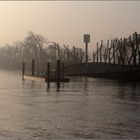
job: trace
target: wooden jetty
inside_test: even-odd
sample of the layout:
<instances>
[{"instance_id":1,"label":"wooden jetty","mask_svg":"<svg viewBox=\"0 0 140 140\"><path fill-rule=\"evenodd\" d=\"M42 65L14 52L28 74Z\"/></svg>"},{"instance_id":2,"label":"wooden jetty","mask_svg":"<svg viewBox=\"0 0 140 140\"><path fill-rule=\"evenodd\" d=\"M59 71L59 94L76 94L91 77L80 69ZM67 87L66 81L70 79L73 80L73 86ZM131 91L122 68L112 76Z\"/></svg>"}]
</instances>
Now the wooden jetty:
<instances>
[{"instance_id":1,"label":"wooden jetty","mask_svg":"<svg viewBox=\"0 0 140 140\"><path fill-rule=\"evenodd\" d=\"M30 80L38 81L42 81L47 82L48 78L47 80L47 77L34 75L35 76L29 75L23 75L23 79ZM68 78L60 78L60 82L68 82L71 80ZM50 78L49 81L52 82L57 82L58 79L56 78Z\"/></svg>"},{"instance_id":2,"label":"wooden jetty","mask_svg":"<svg viewBox=\"0 0 140 140\"><path fill-rule=\"evenodd\" d=\"M32 60L32 64L31 69L32 67L31 74L27 75L25 73L25 62L23 62L22 69L22 79L25 80L32 80L39 81L43 81L47 83L47 87L50 88L50 83L53 82L57 83L57 87L59 88L60 87L60 83L63 82L68 82L71 80L68 78L64 77L64 72L63 74L64 70L62 68L61 70L60 64L61 66L60 60L57 60L57 65L56 65L57 67L55 76L54 74L52 75L50 68L50 64L48 61L47 66L47 70L46 74L42 75L36 75L35 72L35 62L36 61Z\"/></svg>"},{"instance_id":3,"label":"wooden jetty","mask_svg":"<svg viewBox=\"0 0 140 140\"><path fill-rule=\"evenodd\" d=\"M23 81L24 79L29 80L40 81L44 81L45 83L45 78L43 77L37 76L27 75L23 75Z\"/></svg>"}]
</instances>

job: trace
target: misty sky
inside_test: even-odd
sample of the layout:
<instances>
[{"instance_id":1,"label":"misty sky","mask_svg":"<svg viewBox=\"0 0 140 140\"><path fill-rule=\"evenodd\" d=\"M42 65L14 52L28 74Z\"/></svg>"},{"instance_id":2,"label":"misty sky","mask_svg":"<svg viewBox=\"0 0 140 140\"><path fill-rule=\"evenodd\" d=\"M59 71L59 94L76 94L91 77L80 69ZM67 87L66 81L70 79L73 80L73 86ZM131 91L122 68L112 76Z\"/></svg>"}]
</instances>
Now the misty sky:
<instances>
[{"instance_id":1,"label":"misty sky","mask_svg":"<svg viewBox=\"0 0 140 140\"><path fill-rule=\"evenodd\" d=\"M57 42L61 44L76 45L74 46L80 47L84 46L83 41L83 34L87 33L91 34L91 40L90 47L94 47L97 41L110 39L113 37L126 37L135 31L140 32L140 2L138 1L107 1L41 1L8 1L0 1L0 44L1 46L7 43L11 44L16 41L24 39L28 31L33 31L36 33L44 35L49 41L53 41Z\"/></svg>"}]
</instances>

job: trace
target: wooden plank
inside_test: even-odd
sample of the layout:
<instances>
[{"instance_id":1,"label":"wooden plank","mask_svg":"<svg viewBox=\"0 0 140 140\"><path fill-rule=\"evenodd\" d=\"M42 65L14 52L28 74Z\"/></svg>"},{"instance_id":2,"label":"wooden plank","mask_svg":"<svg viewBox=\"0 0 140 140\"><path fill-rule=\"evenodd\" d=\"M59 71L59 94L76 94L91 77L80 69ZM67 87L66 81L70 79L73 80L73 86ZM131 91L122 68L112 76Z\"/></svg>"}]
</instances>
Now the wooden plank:
<instances>
[{"instance_id":1,"label":"wooden plank","mask_svg":"<svg viewBox=\"0 0 140 140\"><path fill-rule=\"evenodd\" d=\"M29 75L25 75L22 77L26 80L32 80L37 81L41 81L47 82L47 78L46 77L46 81L45 81L45 77L33 76ZM68 78L60 78L60 82L68 82L71 80ZM49 82L56 82L59 80L56 78L51 78L50 77Z\"/></svg>"},{"instance_id":2,"label":"wooden plank","mask_svg":"<svg viewBox=\"0 0 140 140\"><path fill-rule=\"evenodd\" d=\"M25 75L22 77L26 80L30 80L41 81L45 81L45 78L43 77L35 76Z\"/></svg>"},{"instance_id":3,"label":"wooden plank","mask_svg":"<svg viewBox=\"0 0 140 140\"><path fill-rule=\"evenodd\" d=\"M47 77L45 77L45 82L47 82L47 87L49 90L50 86L50 63L48 61L47 66Z\"/></svg>"}]
</instances>

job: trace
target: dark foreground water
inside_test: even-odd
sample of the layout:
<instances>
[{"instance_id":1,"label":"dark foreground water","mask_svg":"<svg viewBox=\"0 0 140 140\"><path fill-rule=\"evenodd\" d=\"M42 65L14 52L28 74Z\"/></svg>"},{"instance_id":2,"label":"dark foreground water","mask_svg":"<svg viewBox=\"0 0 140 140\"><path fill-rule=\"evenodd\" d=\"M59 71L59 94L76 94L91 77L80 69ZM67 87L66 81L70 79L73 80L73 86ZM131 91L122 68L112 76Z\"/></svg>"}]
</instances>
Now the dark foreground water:
<instances>
[{"instance_id":1,"label":"dark foreground water","mask_svg":"<svg viewBox=\"0 0 140 140\"><path fill-rule=\"evenodd\" d=\"M91 78L87 78L75 77L71 78L71 82L63 85L58 93L56 90L56 85L51 83L51 88L48 92L46 88L46 83L37 81L27 81L29 80L22 81L20 74L20 72L14 72L4 71L0 70L0 140L37 140L58 139L65 140L70 139L74 140L93 139L133 139L140 138L140 83L123 83L115 81Z\"/></svg>"}]
</instances>

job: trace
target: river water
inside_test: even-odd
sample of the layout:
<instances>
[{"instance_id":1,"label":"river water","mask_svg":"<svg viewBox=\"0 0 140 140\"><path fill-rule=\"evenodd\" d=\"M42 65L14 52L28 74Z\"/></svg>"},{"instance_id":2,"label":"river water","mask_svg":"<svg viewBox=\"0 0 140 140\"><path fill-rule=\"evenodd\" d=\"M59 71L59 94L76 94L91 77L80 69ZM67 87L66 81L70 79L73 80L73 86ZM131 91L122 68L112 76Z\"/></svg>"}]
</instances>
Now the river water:
<instances>
[{"instance_id":1,"label":"river water","mask_svg":"<svg viewBox=\"0 0 140 140\"><path fill-rule=\"evenodd\" d=\"M34 81L26 80L22 81L20 72L16 72L6 71L0 70L0 139L5 140L36 140L59 139L63 140L70 139L74 140L97 139L135 139L140 138L140 83L126 83L110 80L100 79L96 78L74 77L71 78L71 82L69 83L62 84L59 93L56 89L56 85L51 83L51 88L48 90L45 82L39 81Z\"/></svg>"}]
</instances>

